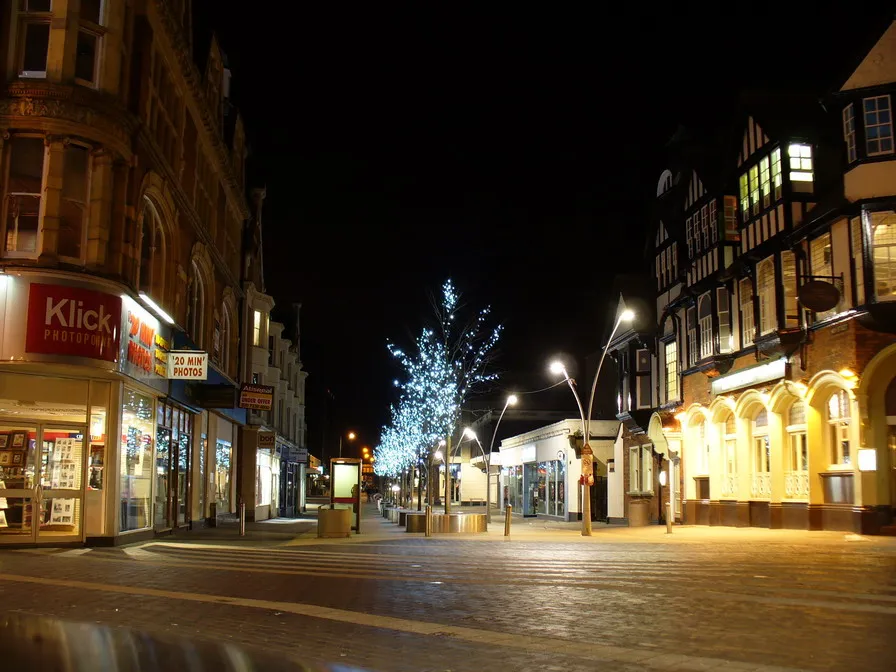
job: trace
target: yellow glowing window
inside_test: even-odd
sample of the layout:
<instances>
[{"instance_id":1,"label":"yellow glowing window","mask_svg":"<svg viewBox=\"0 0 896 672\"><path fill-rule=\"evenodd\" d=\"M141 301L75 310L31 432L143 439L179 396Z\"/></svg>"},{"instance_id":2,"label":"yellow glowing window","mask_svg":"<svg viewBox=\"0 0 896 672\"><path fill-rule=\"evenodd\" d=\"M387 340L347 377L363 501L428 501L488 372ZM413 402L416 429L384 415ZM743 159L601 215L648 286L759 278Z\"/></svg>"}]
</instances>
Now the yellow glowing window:
<instances>
[{"instance_id":1,"label":"yellow glowing window","mask_svg":"<svg viewBox=\"0 0 896 672\"><path fill-rule=\"evenodd\" d=\"M770 162L768 157L766 157L761 160L759 165L760 175L760 181L762 197L763 207L768 208L771 202L770 173Z\"/></svg>"},{"instance_id":2,"label":"yellow glowing window","mask_svg":"<svg viewBox=\"0 0 896 672\"><path fill-rule=\"evenodd\" d=\"M749 192L748 183L748 175L745 173L740 176L740 202L742 211L746 214L749 208L748 197Z\"/></svg>"},{"instance_id":3,"label":"yellow glowing window","mask_svg":"<svg viewBox=\"0 0 896 672\"><path fill-rule=\"evenodd\" d=\"M759 170L758 166L754 166L749 170L750 201L753 208L753 212L754 214L758 213L759 205Z\"/></svg>"},{"instance_id":4,"label":"yellow glowing window","mask_svg":"<svg viewBox=\"0 0 896 672\"><path fill-rule=\"evenodd\" d=\"M802 182L813 182L813 169L812 150L811 146L804 144L791 144L788 149L790 172L790 177L791 181Z\"/></svg>"},{"instance_id":5,"label":"yellow glowing window","mask_svg":"<svg viewBox=\"0 0 896 672\"><path fill-rule=\"evenodd\" d=\"M781 151L779 147L772 152L771 159L771 174L775 192L774 195L775 200L781 199L782 193L782 180L781 157Z\"/></svg>"}]
</instances>

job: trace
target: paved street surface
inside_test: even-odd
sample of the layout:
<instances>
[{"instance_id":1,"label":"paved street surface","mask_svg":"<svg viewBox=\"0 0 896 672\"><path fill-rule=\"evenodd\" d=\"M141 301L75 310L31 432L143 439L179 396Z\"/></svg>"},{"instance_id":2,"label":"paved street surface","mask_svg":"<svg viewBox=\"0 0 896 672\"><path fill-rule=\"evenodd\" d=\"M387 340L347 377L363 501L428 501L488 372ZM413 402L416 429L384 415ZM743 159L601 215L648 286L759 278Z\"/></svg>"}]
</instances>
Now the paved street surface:
<instances>
[{"instance_id":1,"label":"paved street surface","mask_svg":"<svg viewBox=\"0 0 896 672\"><path fill-rule=\"evenodd\" d=\"M350 665L374 671L582 670L893 670L896 657L896 539L864 538L841 534L680 527L669 537L661 529L596 529L594 538L582 539L574 529L518 523L510 540L500 537L500 524L477 539L409 535L372 514L352 540L317 540L308 533L276 542L207 535L192 541L181 538L120 549L33 549L0 551L0 610L123 626L205 640L224 641L312 661Z\"/></svg>"}]
</instances>

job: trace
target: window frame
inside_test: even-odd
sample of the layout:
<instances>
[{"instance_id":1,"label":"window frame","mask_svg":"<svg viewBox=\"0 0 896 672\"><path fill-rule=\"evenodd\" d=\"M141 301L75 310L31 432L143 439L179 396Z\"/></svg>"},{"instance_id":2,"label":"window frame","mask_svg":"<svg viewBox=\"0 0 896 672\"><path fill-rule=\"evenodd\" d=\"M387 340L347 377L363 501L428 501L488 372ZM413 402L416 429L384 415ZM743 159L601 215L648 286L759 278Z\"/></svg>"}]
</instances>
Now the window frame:
<instances>
[{"instance_id":1,"label":"window frame","mask_svg":"<svg viewBox=\"0 0 896 672\"><path fill-rule=\"evenodd\" d=\"M28 11L27 7L19 13L16 52L16 71L18 79L46 79L49 65L49 46L52 33L52 1L50 11ZM44 71L24 70L26 52L27 30L29 25L45 25L47 29L47 52L45 56Z\"/></svg>"},{"instance_id":2,"label":"window frame","mask_svg":"<svg viewBox=\"0 0 896 672\"><path fill-rule=\"evenodd\" d=\"M756 276L757 294L759 301L759 328L758 333L760 337L776 331L777 324L776 305L776 284L775 261L774 254L758 262L756 268Z\"/></svg>"},{"instance_id":3,"label":"window frame","mask_svg":"<svg viewBox=\"0 0 896 672\"><path fill-rule=\"evenodd\" d=\"M106 22L107 9L108 5L107 0L100 0L99 17L99 23L84 19L79 16L78 37L76 48L80 47L81 34L92 36L95 40L95 51L93 59L93 80L88 80L75 75L74 80L76 84L90 88L99 88L100 81L102 74L102 55L104 44L104 39L107 33ZM76 68L77 66L77 50L76 52Z\"/></svg>"},{"instance_id":4,"label":"window frame","mask_svg":"<svg viewBox=\"0 0 896 672\"><path fill-rule=\"evenodd\" d=\"M680 398L678 371L678 357L677 340L673 338L663 344L664 362L664 370L665 392L666 402L676 401Z\"/></svg>"},{"instance_id":5,"label":"window frame","mask_svg":"<svg viewBox=\"0 0 896 672\"><path fill-rule=\"evenodd\" d=\"M81 228L80 255L75 257L58 253L58 236L57 240L57 253L61 261L82 265L86 264L88 229L90 224L91 194L94 165L93 148L85 143L77 142L69 142L63 149L63 174L64 176L66 155L70 147L77 147L86 151L85 199L83 206ZM62 217L61 208L63 200L78 203L72 199L64 197L64 187L60 194L60 212L59 219L61 225Z\"/></svg>"},{"instance_id":6,"label":"window frame","mask_svg":"<svg viewBox=\"0 0 896 672\"><path fill-rule=\"evenodd\" d=\"M3 190L0 194L2 201L0 205L0 236L0 258L15 259L37 259L42 252L43 246L42 223L45 215L46 201L43 197L46 187L48 173L49 155L49 147L44 136L31 133L13 134L3 145ZM43 157L42 162L40 192L36 194L31 192L13 192L7 190L10 183L9 173L12 166L12 146L17 139L35 139L43 142ZM35 251L7 250L9 200L11 196L22 196L37 197L39 201L37 221L37 230L35 238Z\"/></svg>"},{"instance_id":7,"label":"window frame","mask_svg":"<svg viewBox=\"0 0 896 672\"><path fill-rule=\"evenodd\" d=\"M852 435L851 437L852 418L851 397L845 389L836 389L828 398L825 404L825 419L827 427L828 453L831 468L847 469L853 467ZM831 403L834 398L838 398L838 414L834 418L831 412ZM844 407L841 402L845 398L845 414L841 413Z\"/></svg>"},{"instance_id":8,"label":"window frame","mask_svg":"<svg viewBox=\"0 0 896 672\"><path fill-rule=\"evenodd\" d=\"M707 291L699 297L697 311L697 321L699 333L699 359L702 360L710 357L714 354L713 333L712 320L713 310L711 292ZM703 306L708 306L704 314Z\"/></svg>"},{"instance_id":9,"label":"window frame","mask_svg":"<svg viewBox=\"0 0 896 672\"><path fill-rule=\"evenodd\" d=\"M754 344L756 336L756 327L754 309L754 295L752 281L750 278L742 278L738 284L738 301L740 313L740 325L741 347L745 348ZM745 297L745 288L749 291L749 296Z\"/></svg>"},{"instance_id":10,"label":"window frame","mask_svg":"<svg viewBox=\"0 0 896 672\"><path fill-rule=\"evenodd\" d=\"M888 230L892 229L896 232L896 211L886 210L868 212L871 240L871 247L870 256L872 264L872 275L874 283L874 298L876 302L889 302L896 301L896 234L889 234L894 238L892 243L878 243L878 231L880 226L886 226ZM886 250L886 256L887 260L886 267L888 271L887 278L888 283L885 287L890 289L889 293L882 293L881 288L881 281L884 264L880 263L883 257L879 250ZM887 219L891 219L891 223L883 224ZM861 249L860 254L855 257L858 261L861 257Z\"/></svg>"},{"instance_id":11,"label":"window frame","mask_svg":"<svg viewBox=\"0 0 896 672\"><path fill-rule=\"evenodd\" d=\"M892 100L888 93L877 96L864 97L862 102L863 120L865 135L865 152L868 157L886 156L894 153L894 143L892 109ZM871 138L869 133L870 129L885 129L887 134ZM889 120L885 122L879 122L879 116L882 112L888 115ZM870 148L873 142L878 143L878 150L872 152ZM890 149L880 149L881 145L888 140ZM869 122L869 115L877 115L877 120L873 123ZM886 108L880 108L879 101L886 99ZM868 110L868 103L874 101L874 110Z\"/></svg>"},{"instance_id":12,"label":"window frame","mask_svg":"<svg viewBox=\"0 0 896 672\"><path fill-rule=\"evenodd\" d=\"M719 353L728 353L732 352L734 348L731 315L731 297L727 287L724 286L716 288L716 314L718 315L719 327Z\"/></svg>"},{"instance_id":13,"label":"window frame","mask_svg":"<svg viewBox=\"0 0 896 672\"><path fill-rule=\"evenodd\" d=\"M847 162L850 163L857 161L857 150L856 139L855 118L854 103L849 103L842 111L842 119L844 140L846 144L847 156Z\"/></svg>"}]
</instances>

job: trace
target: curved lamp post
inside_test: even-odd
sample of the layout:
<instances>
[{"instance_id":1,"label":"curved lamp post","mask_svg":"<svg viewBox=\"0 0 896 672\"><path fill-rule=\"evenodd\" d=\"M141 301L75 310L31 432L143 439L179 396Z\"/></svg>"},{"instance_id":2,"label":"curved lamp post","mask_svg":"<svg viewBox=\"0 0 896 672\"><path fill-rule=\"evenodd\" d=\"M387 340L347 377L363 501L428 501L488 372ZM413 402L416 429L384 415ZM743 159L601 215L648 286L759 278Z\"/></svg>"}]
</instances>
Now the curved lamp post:
<instances>
[{"instance_id":1,"label":"curved lamp post","mask_svg":"<svg viewBox=\"0 0 896 672\"><path fill-rule=\"evenodd\" d=\"M598 380L608 348L622 322L630 322L634 317L633 311L626 309L619 316L608 340L602 351L601 357L592 384L586 417L581 400L577 391L575 380L570 378L563 363L559 361L551 362L550 371L556 375L563 375L575 398L579 409L583 434L582 463L581 468L584 487L582 513L582 536L592 536L591 513L590 488L593 483L593 452L589 444L590 436L590 423L594 399Z\"/></svg>"},{"instance_id":2,"label":"curved lamp post","mask_svg":"<svg viewBox=\"0 0 896 672\"><path fill-rule=\"evenodd\" d=\"M497 432L508 406L515 405L518 403L518 397L511 393L507 398L495 426L491 440L489 450L487 454L483 451L483 455L486 466L486 508L487 524L491 522L490 491L490 484L491 476L490 472L491 460L491 456L496 438ZM481 443L480 448L482 449Z\"/></svg>"}]
</instances>

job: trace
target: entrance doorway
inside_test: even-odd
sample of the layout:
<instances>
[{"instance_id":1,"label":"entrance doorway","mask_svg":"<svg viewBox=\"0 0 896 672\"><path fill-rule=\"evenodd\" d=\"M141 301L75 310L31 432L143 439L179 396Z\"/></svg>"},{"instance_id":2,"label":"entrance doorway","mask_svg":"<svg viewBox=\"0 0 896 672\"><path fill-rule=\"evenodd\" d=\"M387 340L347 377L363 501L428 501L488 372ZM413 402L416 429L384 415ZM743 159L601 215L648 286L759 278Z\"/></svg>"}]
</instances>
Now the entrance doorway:
<instances>
[{"instance_id":1,"label":"entrance doorway","mask_svg":"<svg viewBox=\"0 0 896 672\"><path fill-rule=\"evenodd\" d=\"M156 485L154 505L154 527L157 531L188 526L191 522L191 497L190 476L193 432L195 414L163 401L158 403L158 424L156 446Z\"/></svg>"},{"instance_id":2,"label":"entrance doorway","mask_svg":"<svg viewBox=\"0 0 896 672\"><path fill-rule=\"evenodd\" d=\"M58 543L83 541L85 453L90 442L86 425L70 424L24 423L16 425L0 424L0 543Z\"/></svg>"}]
</instances>

